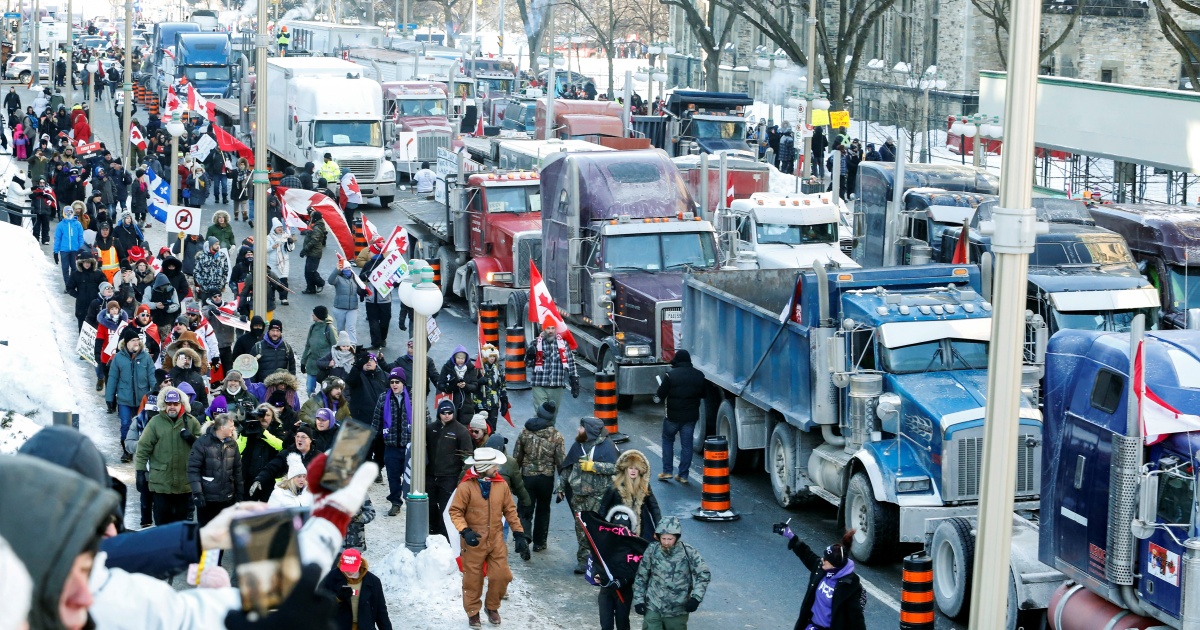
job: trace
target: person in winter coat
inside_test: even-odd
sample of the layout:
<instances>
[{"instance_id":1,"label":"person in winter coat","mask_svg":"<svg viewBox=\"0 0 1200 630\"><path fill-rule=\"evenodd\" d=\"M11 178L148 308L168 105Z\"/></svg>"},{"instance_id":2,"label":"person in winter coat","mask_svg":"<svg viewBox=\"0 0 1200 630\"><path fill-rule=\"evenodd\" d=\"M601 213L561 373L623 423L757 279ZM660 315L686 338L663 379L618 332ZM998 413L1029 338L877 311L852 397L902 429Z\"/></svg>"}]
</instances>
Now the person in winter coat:
<instances>
[{"instance_id":1,"label":"person in winter coat","mask_svg":"<svg viewBox=\"0 0 1200 630\"><path fill-rule=\"evenodd\" d=\"M75 215L75 210L70 206L64 206L62 210L62 218L56 227L53 243L53 251L55 262L60 264L65 286L69 283L71 272L75 267L75 262L79 251L84 245L82 225Z\"/></svg>"},{"instance_id":2,"label":"person in winter coat","mask_svg":"<svg viewBox=\"0 0 1200 630\"><path fill-rule=\"evenodd\" d=\"M263 338L266 327L266 323L262 316L256 315L250 319L250 330L241 334L234 343L231 353L235 359L244 354L250 354L255 344Z\"/></svg>"},{"instance_id":3,"label":"person in winter coat","mask_svg":"<svg viewBox=\"0 0 1200 630\"><path fill-rule=\"evenodd\" d=\"M217 238L222 250L228 250L233 247L235 240L235 236L230 221L230 215L224 210L217 210L213 215L212 224L207 228L206 235L207 238Z\"/></svg>"},{"instance_id":4,"label":"person in winter coat","mask_svg":"<svg viewBox=\"0 0 1200 630\"><path fill-rule=\"evenodd\" d=\"M217 413L210 427L192 446L188 460L187 475L196 511L196 519L201 525L205 525L224 509L243 499L243 478L241 457L236 442L233 437L235 430L235 417L228 413Z\"/></svg>"},{"instance_id":5,"label":"person in winter coat","mask_svg":"<svg viewBox=\"0 0 1200 630\"><path fill-rule=\"evenodd\" d=\"M559 478L557 492L558 500L567 499L573 513L598 510L603 494L609 486L611 478L616 472L618 450L608 437L608 433L602 421L593 417L582 417L576 438L559 467ZM577 565L574 573L582 575L585 571L590 548L583 529L576 520L577 550Z\"/></svg>"},{"instance_id":6,"label":"person in winter coat","mask_svg":"<svg viewBox=\"0 0 1200 630\"><path fill-rule=\"evenodd\" d=\"M313 449L320 452L326 452L331 448L338 431L338 426L331 409L322 408L317 411L314 418L313 437Z\"/></svg>"},{"instance_id":7,"label":"person in winter coat","mask_svg":"<svg viewBox=\"0 0 1200 630\"><path fill-rule=\"evenodd\" d=\"M135 309L141 305L142 294L137 289L136 275L128 262L121 262L120 271L115 278L113 299L117 301L122 311L129 313L134 313Z\"/></svg>"},{"instance_id":8,"label":"person in winter coat","mask_svg":"<svg viewBox=\"0 0 1200 630\"><path fill-rule=\"evenodd\" d=\"M168 277L164 274L156 274L151 286L143 295L142 302L150 307L153 323L161 329L166 329L180 314L181 302Z\"/></svg>"},{"instance_id":9,"label":"person in winter coat","mask_svg":"<svg viewBox=\"0 0 1200 630\"><path fill-rule=\"evenodd\" d=\"M229 259L218 238L210 236L207 240L204 250L197 253L193 265L193 276L195 283L196 300L202 302L213 296L221 296L231 272Z\"/></svg>"},{"instance_id":10,"label":"person in winter coat","mask_svg":"<svg viewBox=\"0 0 1200 630\"><path fill-rule=\"evenodd\" d=\"M393 364L394 366L403 368L405 372L405 388L412 391L411 375L414 374L413 361L414 360L413 351L414 338L410 338L407 343L407 347L406 354L397 358ZM426 374L428 382L426 392L433 392L437 390L438 384L438 371L433 360L427 353L426 358Z\"/></svg>"},{"instance_id":11,"label":"person in winter coat","mask_svg":"<svg viewBox=\"0 0 1200 630\"><path fill-rule=\"evenodd\" d=\"M692 366L690 351L678 350L671 362L672 369L663 376L655 395L655 402L666 401L666 415L663 420L662 439L662 472L658 476L658 480L667 481L672 480L675 435L680 436L680 453L678 475L673 478L682 483L687 483L693 452L693 430L699 418L699 409L706 392L706 381L702 372Z\"/></svg>"},{"instance_id":12,"label":"person in winter coat","mask_svg":"<svg viewBox=\"0 0 1200 630\"><path fill-rule=\"evenodd\" d=\"M389 486L388 500L391 506L387 516L395 516L399 514L403 503L403 475L406 462L406 454L411 440L412 422L411 403L405 381L407 377L404 368L396 367L389 372L387 390L380 393L372 413L372 428L384 443L383 463ZM366 378L365 368L360 378ZM352 404L358 398L351 398Z\"/></svg>"},{"instance_id":13,"label":"person in winter coat","mask_svg":"<svg viewBox=\"0 0 1200 630\"><path fill-rule=\"evenodd\" d=\"M195 262L197 254L203 252L206 247L206 242L199 234L188 234L185 238L178 239L171 245L171 251L181 262L181 267L183 275L188 276L193 276L194 272ZM166 269L164 261L164 271ZM180 236L184 236L181 232Z\"/></svg>"},{"instance_id":14,"label":"person in winter coat","mask_svg":"<svg viewBox=\"0 0 1200 630\"><path fill-rule=\"evenodd\" d=\"M711 579L711 574L703 558L695 548L681 541L681 525L677 516L667 516L662 519L656 531L659 541L649 545L641 559L634 584L633 607L638 614L644 616L643 630L686 630L689 614L697 610L704 597Z\"/></svg>"},{"instance_id":15,"label":"person in winter coat","mask_svg":"<svg viewBox=\"0 0 1200 630\"><path fill-rule=\"evenodd\" d=\"M525 530L532 533L533 551L545 550L550 523L551 498L554 493L555 472L560 468L565 457L565 445L564 438L554 425L554 410L550 408L551 403L545 403L538 410L536 417L527 420L515 446L513 457L520 469L524 484L532 500L525 510L524 523L532 522L532 527L526 525Z\"/></svg>"},{"instance_id":16,"label":"person in winter coat","mask_svg":"<svg viewBox=\"0 0 1200 630\"><path fill-rule=\"evenodd\" d=\"M302 455L293 452L286 455L287 468L283 478L278 481L267 502L268 506L275 508L284 508L311 507L313 503L313 495L307 491L307 471L302 462Z\"/></svg>"},{"instance_id":17,"label":"person in winter coat","mask_svg":"<svg viewBox=\"0 0 1200 630\"><path fill-rule=\"evenodd\" d=\"M867 143L867 151L864 156L863 161L882 161L882 157L879 151L877 151L874 143Z\"/></svg>"},{"instance_id":18,"label":"person in winter coat","mask_svg":"<svg viewBox=\"0 0 1200 630\"><path fill-rule=\"evenodd\" d=\"M612 484L602 498L598 512L603 519L611 523L626 526L636 535L653 542L657 523L662 520L660 509L649 482L650 463L640 451L630 450L621 454L617 462L617 471L612 480ZM628 630L633 598L633 584L617 584L601 586L598 596L601 630Z\"/></svg>"},{"instance_id":19,"label":"person in winter coat","mask_svg":"<svg viewBox=\"0 0 1200 630\"><path fill-rule=\"evenodd\" d=\"M253 495L262 488L273 487L277 480L293 473L295 469L289 460L289 456L295 454L301 458L299 470L305 470L307 466L319 454L312 446L312 429L305 425L298 428L290 445L282 451L261 470L248 490Z\"/></svg>"},{"instance_id":20,"label":"person in winter coat","mask_svg":"<svg viewBox=\"0 0 1200 630\"><path fill-rule=\"evenodd\" d=\"M126 211L127 200L129 196L130 185L132 184L132 179L120 162L114 161L110 166L109 174L115 208L121 211Z\"/></svg>"},{"instance_id":21,"label":"person in winter coat","mask_svg":"<svg viewBox=\"0 0 1200 630\"><path fill-rule=\"evenodd\" d=\"M388 614L387 605L382 584L379 578L368 571L368 564L358 549L345 549L342 553L337 569L329 573L322 582L321 588L334 595L337 601L336 626L339 630L391 630L392 626Z\"/></svg>"},{"instance_id":22,"label":"person in winter coat","mask_svg":"<svg viewBox=\"0 0 1200 630\"><path fill-rule=\"evenodd\" d=\"M264 403L248 415L236 440L241 457L242 467L242 483L244 488L250 487L254 482L258 474L277 456L283 445L282 441L270 431L269 427L274 419L274 409ZM271 494L270 488L264 489L260 487L257 492L248 493L247 499L255 501L267 501Z\"/></svg>"},{"instance_id":23,"label":"person in winter coat","mask_svg":"<svg viewBox=\"0 0 1200 630\"><path fill-rule=\"evenodd\" d=\"M356 343L348 331L343 331L338 334L336 343L329 352L318 360L320 370L319 376L326 378L335 377L345 380L353 366L356 350Z\"/></svg>"},{"instance_id":24,"label":"person in winter coat","mask_svg":"<svg viewBox=\"0 0 1200 630\"><path fill-rule=\"evenodd\" d=\"M323 375L327 366L321 366L318 361L330 352L337 343L338 334L334 321L330 315L327 307L323 305L317 305L312 312L312 322L308 330L305 346L300 360L301 372L307 375L307 381L306 392L313 392L316 388L317 383Z\"/></svg>"},{"instance_id":25,"label":"person in winter coat","mask_svg":"<svg viewBox=\"0 0 1200 630\"><path fill-rule=\"evenodd\" d=\"M446 395L453 404L456 412L458 421L464 426L468 426L475 413L475 398L480 394L480 378L479 371L470 362L469 354L464 346L458 345L440 371L438 391Z\"/></svg>"},{"instance_id":26,"label":"person in winter coat","mask_svg":"<svg viewBox=\"0 0 1200 630\"><path fill-rule=\"evenodd\" d=\"M353 276L353 271L349 268L348 263L342 262L340 269L336 269L328 276L327 281L333 288L335 293L331 311L337 328L351 333L353 337L357 340L357 324L359 304L358 285Z\"/></svg>"},{"instance_id":27,"label":"person in winter coat","mask_svg":"<svg viewBox=\"0 0 1200 630\"><path fill-rule=\"evenodd\" d=\"M204 377L204 368L208 366L201 357L200 352L189 344L173 347L168 346L168 354L171 358L172 366L168 372L177 387L185 382L191 385L196 395L196 401L206 408L209 403Z\"/></svg>"},{"instance_id":28,"label":"person in winter coat","mask_svg":"<svg viewBox=\"0 0 1200 630\"><path fill-rule=\"evenodd\" d=\"M253 196L252 174L248 161L244 158L239 158L237 164L237 170L232 176L231 195L234 201L234 219L249 220L248 210Z\"/></svg>"},{"instance_id":29,"label":"person in winter coat","mask_svg":"<svg viewBox=\"0 0 1200 630\"><path fill-rule=\"evenodd\" d=\"M142 341L136 328L129 326L122 331L117 353L111 361L106 382L105 398L109 405L117 408L120 421L120 439L123 446L122 463L128 463L133 458L124 446L132 420L144 398L151 393L154 386L154 368L153 359L144 350Z\"/></svg>"},{"instance_id":30,"label":"person in winter coat","mask_svg":"<svg viewBox=\"0 0 1200 630\"><path fill-rule=\"evenodd\" d=\"M507 562L508 550L503 538L502 515L513 530L518 553L528 556L528 541L520 522L511 490L497 471L508 460L503 453L489 448L475 449L468 462L472 467L457 488L449 508L449 518L461 538L461 562L463 577L463 604L471 628L480 628L480 610L485 563L487 567L488 591L482 607L492 625L501 625L501 619L498 611L513 576Z\"/></svg>"},{"instance_id":31,"label":"person in winter coat","mask_svg":"<svg viewBox=\"0 0 1200 630\"><path fill-rule=\"evenodd\" d=\"M144 227L150 227L147 218L149 198L150 197L149 180L145 170L140 167L136 172L136 176L131 186L130 209L134 215L136 221Z\"/></svg>"},{"instance_id":32,"label":"person in winter coat","mask_svg":"<svg viewBox=\"0 0 1200 630\"><path fill-rule=\"evenodd\" d=\"M464 460L474 451L474 444L466 426L456 421L456 413L452 403L443 399L437 406L437 418L426 426L426 460L429 501L430 505L430 534L447 535L442 516L459 481Z\"/></svg>"},{"instance_id":33,"label":"person in winter coat","mask_svg":"<svg viewBox=\"0 0 1200 630\"><path fill-rule=\"evenodd\" d=\"M332 376L324 381L320 390L313 392L301 407L299 414L300 421L310 426L316 426L317 412L321 409L329 409L334 413L337 423L350 418L350 408L345 395L345 383L341 378Z\"/></svg>"},{"instance_id":34,"label":"person in winter coat","mask_svg":"<svg viewBox=\"0 0 1200 630\"><path fill-rule=\"evenodd\" d=\"M268 267L277 277L282 286L276 285L269 288L277 291L282 305L289 305L288 294L290 267L289 247L295 244L295 238L288 227L284 226L279 220L273 219L271 223L271 230L267 236L267 261Z\"/></svg>"},{"instance_id":35,"label":"person in winter coat","mask_svg":"<svg viewBox=\"0 0 1200 630\"><path fill-rule=\"evenodd\" d=\"M186 180L184 191L187 196L186 200L186 205L190 207L199 208L207 201L210 187L210 182L209 177L202 166L197 165L192 170Z\"/></svg>"},{"instance_id":36,"label":"person in winter coat","mask_svg":"<svg viewBox=\"0 0 1200 630\"><path fill-rule=\"evenodd\" d=\"M349 401L350 416L364 422L369 418L373 418L374 410L379 398L388 387L388 372L391 367L381 353L361 349L355 355L354 364L345 380L347 386L345 394ZM381 470L385 468L385 445L381 434L377 432L367 459L380 465Z\"/></svg>"},{"instance_id":37,"label":"person in winter coat","mask_svg":"<svg viewBox=\"0 0 1200 630\"><path fill-rule=\"evenodd\" d=\"M232 366L233 357L231 351L235 338L237 329L233 326L222 321L220 317L224 300L220 294L214 294L207 299L202 306L200 322L206 322L213 332L209 344L215 339L218 363L211 363L213 372L219 371L222 375L227 374ZM212 380L220 380L215 374Z\"/></svg>"},{"instance_id":38,"label":"person in winter coat","mask_svg":"<svg viewBox=\"0 0 1200 630\"><path fill-rule=\"evenodd\" d=\"M526 351L525 362L527 368L532 368L532 373L529 378L534 407L539 408L547 401L553 402L556 410L560 407L563 390L569 386L572 397L578 398L579 392L579 383L574 355L564 338L557 334L556 324L552 318L547 317L543 323L542 333Z\"/></svg>"},{"instance_id":39,"label":"person in winter coat","mask_svg":"<svg viewBox=\"0 0 1200 630\"><path fill-rule=\"evenodd\" d=\"M489 431L495 433L498 419L508 413L509 405L504 366L499 361L499 351L492 343L486 343L480 350L480 355L482 359L479 382L479 393L475 399L475 409L487 411Z\"/></svg>"},{"instance_id":40,"label":"person in winter coat","mask_svg":"<svg viewBox=\"0 0 1200 630\"><path fill-rule=\"evenodd\" d=\"M779 142L778 159L779 169L781 173L788 174L792 174L797 153L792 131L788 130L783 132Z\"/></svg>"},{"instance_id":41,"label":"person in winter coat","mask_svg":"<svg viewBox=\"0 0 1200 630\"><path fill-rule=\"evenodd\" d=\"M244 269L239 271L239 265L235 265L231 280L235 283L240 281L241 287L238 295L239 301L238 311L243 315L253 316L254 292L253 251L245 253L243 260ZM266 272L267 276L267 310L266 314L267 319L274 319L274 311L276 307L276 285L280 280L269 267Z\"/></svg>"},{"instance_id":42,"label":"person in winter coat","mask_svg":"<svg viewBox=\"0 0 1200 630\"><path fill-rule=\"evenodd\" d=\"M115 237L112 233L111 226L106 222L100 222L99 229L94 241L93 249L100 264L100 270L105 276L107 281L112 283L119 269L121 255Z\"/></svg>"},{"instance_id":43,"label":"person in winter coat","mask_svg":"<svg viewBox=\"0 0 1200 630\"><path fill-rule=\"evenodd\" d=\"M864 607L866 596L849 553L855 530L848 531L839 543L826 547L822 556L818 556L785 524L778 532L788 541L787 546L801 561L811 573L794 630L803 630L814 627L832 630L865 630Z\"/></svg>"},{"instance_id":44,"label":"person in winter coat","mask_svg":"<svg viewBox=\"0 0 1200 630\"><path fill-rule=\"evenodd\" d=\"M138 477L145 476L148 488L155 493L153 510L155 523L159 525L187 519L190 506L191 490L187 477L187 463L191 447L200 431L200 425L196 418L184 410L191 403L180 390L174 387L164 387L159 393L157 407L161 410L149 422L139 439L135 459L135 467Z\"/></svg>"},{"instance_id":45,"label":"person in winter coat","mask_svg":"<svg viewBox=\"0 0 1200 630\"><path fill-rule=\"evenodd\" d=\"M141 304L134 309L134 317L129 322L129 327L137 332L143 341L143 348L149 355L152 362L157 362L161 349L158 327L152 321L152 314L148 306Z\"/></svg>"},{"instance_id":46,"label":"person in winter coat","mask_svg":"<svg viewBox=\"0 0 1200 630\"><path fill-rule=\"evenodd\" d=\"M75 311L78 324L81 328L86 318L88 307L98 294L100 285L107 282L106 277L96 268L96 260L91 251L85 249L79 252L76 260L75 269L67 283L67 292L76 299Z\"/></svg>"},{"instance_id":47,"label":"person in winter coat","mask_svg":"<svg viewBox=\"0 0 1200 630\"><path fill-rule=\"evenodd\" d=\"M889 162L895 162L896 158L895 153L896 149L894 140L891 136L887 136L884 144L879 149L880 161Z\"/></svg>"},{"instance_id":48,"label":"person in winter coat","mask_svg":"<svg viewBox=\"0 0 1200 630\"><path fill-rule=\"evenodd\" d=\"M306 287L302 293L313 294L320 292L326 283L319 273L318 269L326 244L328 229L321 213L315 209L310 212L310 230L305 234L299 255L305 259L304 276Z\"/></svg>"},{"instance_id":49,"label":"person in winter coat","mask_svg":"<svg viewBox=\"0 0 1200 630\"><path fill-rule=\"evenodd\" d=\"M283 370L294 376L296 372L296 356L289 343L283 340L283 323L277 319L272 319L266 333L253 347L249 353L257 359L259 368L253 380L259 380L264 379L279 370Z\"/></svg>"}]
</instances>

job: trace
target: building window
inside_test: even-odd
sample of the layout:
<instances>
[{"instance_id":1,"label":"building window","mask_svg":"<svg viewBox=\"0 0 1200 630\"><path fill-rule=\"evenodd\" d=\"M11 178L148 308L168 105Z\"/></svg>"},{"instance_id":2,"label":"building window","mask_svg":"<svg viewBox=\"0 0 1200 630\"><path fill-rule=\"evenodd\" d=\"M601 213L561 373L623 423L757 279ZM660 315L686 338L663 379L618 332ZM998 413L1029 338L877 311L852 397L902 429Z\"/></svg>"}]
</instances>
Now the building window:
<instances>
[{"instance_id":1,"label":"building window","mask_svg":"<svg viewBox=\"0 0 1200 630\"><path fill-rule=\"evenodd\" d=\"M1196 58L1189 54L1184 54L1181 62L1180 79L1180 83L1179 87L1182 89L1193 89L1187 71L1189 65L1193 66L1196 71L1200 73L1200 67ZM1200 31L1185 31L1185 33L1194 45L1200 46Z\"/></svg>"},{"instance_id":2,"label":"building window","mask_svg":"<svg viewBox=\"0 0 1200 630\"><path fill-rule=\"evenodd\" d=\"M893 22L893 57L895 61L908 63L912 61L911 56L912 8L913 0L899 0L898 9Z\"/></svg>"}]
</instances>

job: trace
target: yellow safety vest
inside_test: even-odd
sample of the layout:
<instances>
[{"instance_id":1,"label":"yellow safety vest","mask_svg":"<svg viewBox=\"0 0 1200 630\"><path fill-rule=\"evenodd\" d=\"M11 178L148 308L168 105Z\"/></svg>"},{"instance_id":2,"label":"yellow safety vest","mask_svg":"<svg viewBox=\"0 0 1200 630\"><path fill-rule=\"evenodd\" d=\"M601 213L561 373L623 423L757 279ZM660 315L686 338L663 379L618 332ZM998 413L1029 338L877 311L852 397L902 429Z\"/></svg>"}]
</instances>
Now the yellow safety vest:
<instances>
[{"instance_id":1,"label":"yellow safety vest","mask_svg":"<svg viewBox=\"0 0 1200 630\"><path fill-rule=\"evenodd\" d=\"M277 40L278 45L285 46L289 44L290 38L289 33L281 33Z\"/></svg>"},{"instance_id":2,"label":"yellow safety vest","mask_svg":"<svg viewBox=\"0 0 1200 630\"><path fill-rule=\"evenodd\" d=\"M333 159L322 163L319 173L321 177L325 179L331 186L340 181L341 173L340 167Z\"/></svg>"},{"instance_id":3,"label":"yellow safety vest","mask_svg":"<svg viewBox=\"0 0 1200 630\"><path fill-rule=\"evenodd\" d=\"M108 249L100 250L99 257L101 265L100 269L107 279L110 284L119 270L119 260L117 251L115 247L111 247Z\"/></svg>"}]
</instances>

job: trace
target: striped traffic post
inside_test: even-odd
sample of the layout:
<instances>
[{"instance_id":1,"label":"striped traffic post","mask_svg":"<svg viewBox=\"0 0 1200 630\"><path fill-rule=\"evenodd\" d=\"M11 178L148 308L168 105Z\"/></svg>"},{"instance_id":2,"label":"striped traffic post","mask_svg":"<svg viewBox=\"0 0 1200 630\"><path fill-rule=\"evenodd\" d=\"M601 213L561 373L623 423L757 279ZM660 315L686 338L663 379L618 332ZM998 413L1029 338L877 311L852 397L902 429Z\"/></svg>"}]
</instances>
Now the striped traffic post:
<instances>
[{"instance_id":1,"label":"striped traffic post","mask_svg":"<svg viewBox=\"0 0 1200 630\"><path fill-rule=\"evenodd\" d=\"M594 389L594 416L603 421L611 440L615 443L622 443L627 441L631 438L619 432L617 401L617 386L615 373L604 371L595 372Z\"/></svg>"},{"instance_id":2,"label":"striped traffic post","mask_svg":"<svg viewBox=\"0 0 1200 630\"><path fill-rule=\"evenodd\" d=\"M351 258L355 257L365 249L367 248L368 244L365 237L362 219L358 218L353 220L354 252Z\"/></svg>"},{"instance_id":3,"label":"striped traffic post","mask_svg":"<svg viewBox=\"0 0 1200 630\"><path fill-rule=\"evenodd\" d=\"M442 286L441 269L441 262L439 258L427 259L427 262L431 268L433 273L433 277L432 282L440 287Z\"/></svg>"},{"instance_id":4,"label":"striped traffic post","mask_svg":"<svg viewBox=\"0 0 1200 630\"><path fill-rule=\"evenodd\" d=\"M904 558L902 572L902 586L900 616L900 630L933 630L935 617L934 606L932 559L922 551Z\"/></svg>"},{"instance_id":5,"label":"striped traffic post","mask_svg":"<svg viewBox=\"0 0 1200 630\"><path fill-rule=\"evenodd\" d=\"M523 390L531 388L526 377L525 358L526 347L523 327L506 328L505 343L505 371L506 389L511 390Z\"/></svg>"},{"instance_id":6,"label":"striped traffic post","mask_svg":"<svg viewBox=\"0 0 1200 630\"><path fill-rule=\"evenodd\" d=\"M703 521L735 521L741 516L731 508L731 492L727 437L720 435L707 438L704 443L704 454L701 506L693 512L693 518Z\"/></svg>"},{"instance_id":7,"label":"striped traffic post","mask_svg":"<svg viewBox=\"0 0 1200 630\"><path fill-rule=\"evenodd\" d=\"M490 302L486 302L479 305L478 317L481 331L483 344L491 344L499 349L500 344L499 337L499 306Z\"/></svg>"}]
</instances>

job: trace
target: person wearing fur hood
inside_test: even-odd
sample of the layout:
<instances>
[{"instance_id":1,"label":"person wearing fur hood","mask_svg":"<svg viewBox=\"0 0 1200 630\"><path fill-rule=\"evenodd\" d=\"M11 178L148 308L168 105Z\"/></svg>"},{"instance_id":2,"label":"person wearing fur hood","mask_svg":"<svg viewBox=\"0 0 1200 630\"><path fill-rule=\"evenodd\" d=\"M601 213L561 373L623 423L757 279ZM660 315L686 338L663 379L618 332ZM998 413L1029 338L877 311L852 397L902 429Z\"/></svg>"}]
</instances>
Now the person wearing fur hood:
<instances>
[{"instance_id":1,"label":"person wearing fur hood","mask_svg":"<svg viewBox=\"0 0 1200 630\"><path fill-rule=\"evenodd\" d=\"M313 503L313 495L307 491L307 471L304 465L300 454L294 452L287 455L287 471L282 479L278 481L268 501L268 506L273 508L290 507L310 507Z\"/></svg>"},{"instance_id":2,"label":"person wearing fur hood","mask_svg":"<svg viewBox=\"0 0 1200 630\"><path fill-rule=\"evenodd\" d=\"M196 393L197 402L206 408L209 404L208 393L200 367L207 365L201 359L199 353L189 346L178 346L171 355L172 365L168 372L172 380L177 386L185 382L189 384Z\"/></svg>"},{"instance_id":3,"label":"person wearing fur hood","mask_svg":"<svg viewBox=\"0 0 1200 630\"><path fill-rule=\"evenodd\" d=\"M648 460L639 450L629 450L621 453L617 460L616 471L612 478L612 484L603 495L598 512L608 522L625 524L637 535L649 541L653 541L656 527L661 518L661 512L656 498L650 486L650 469Z\"/></svg>"},{"instance_id":4,"label":"person wearing fur hood","mask_svg":"<svg viewBox=\"0 0 1200 630\"><path fill-rule=\"evenodd\" d=\"M324 381L320 390L312 394L301 407L299 413L300 422L316 427L316 417L319 410L328 409L332 411L336 424L350 418L350 409L345 392L346 386L343 380L335 376L331 376Z\"/></svg>"},{"instance_id":5,"label":"person wearing fur hood","mask_svg":"<svg viewBox=\"0 0 1200 630\"><path fill-rule=\"evenodd\" d=\"M192 444L201 433L201 425L195 417L187 412L189 401L186 395L179 389L168 386L161 389L157 398L158 413L149 420L139 439L135 455L135 470L139 480L139 487L148 487L154 494L153 512L155 525L186 520L191 504L191 487L187 478L187 464Z\"/></svg>"}]
</instances>

